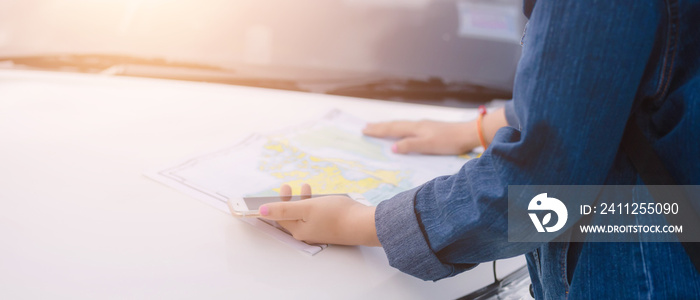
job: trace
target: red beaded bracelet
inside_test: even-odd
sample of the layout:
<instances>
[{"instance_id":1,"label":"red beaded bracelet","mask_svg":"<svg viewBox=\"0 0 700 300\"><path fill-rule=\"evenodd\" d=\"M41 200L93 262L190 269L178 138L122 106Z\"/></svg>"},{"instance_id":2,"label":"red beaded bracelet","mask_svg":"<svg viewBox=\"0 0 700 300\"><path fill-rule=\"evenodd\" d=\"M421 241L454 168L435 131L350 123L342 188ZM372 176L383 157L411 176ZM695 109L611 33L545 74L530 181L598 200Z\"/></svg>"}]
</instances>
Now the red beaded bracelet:
<instances>
[{"instance_id":1,"label":"red beaded bracelet","mask_svg":"<svg viewBox=\"0 0 700 300\"><path fill-rule=\"evenodd\" d=\"M482 121L484 117L487 113L486 107L484 105L480 105L478 108L479 115L477 121L477 129L478 137L482 147L483 147L485 151L488 146L485 140L483 130Z\"/></svg>"}]
</instances>

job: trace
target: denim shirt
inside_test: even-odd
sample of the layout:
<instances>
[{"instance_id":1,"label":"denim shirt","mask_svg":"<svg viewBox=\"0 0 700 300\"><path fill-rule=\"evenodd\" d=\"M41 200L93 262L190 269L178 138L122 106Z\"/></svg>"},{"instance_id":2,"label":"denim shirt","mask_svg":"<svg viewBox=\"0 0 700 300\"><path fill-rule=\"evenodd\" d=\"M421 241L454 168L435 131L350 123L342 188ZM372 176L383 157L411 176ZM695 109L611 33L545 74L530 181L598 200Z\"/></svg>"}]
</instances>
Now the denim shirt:
<instances>
[{"instance_id":1,"label":"denim shirt","mask_svg":"<svg viewBox=\"0 0 700 300\"><path fill-rule=\"evenodd\" d=\"M508 243L507 238L507 185L564 185L643 184L619 146L625 126L633 107L636 111L638 122L678 184L700 186L700 1L679 0L653 1L631 0L612 1L574 0L541 0L526 3L526 13L530 18L515 79L513 109L518 126L500 128L488 149L479 158L468 161L457 174L436 178L415 189L400 194L378 205L375 215L377 234L392 266L424 280L437 280L455 275L483 262L525 254L537 299L637 299L641 298L682 299L700 298L700 278L680 243L568 243L567 238L571 230L564 231L557 239L547 243Z\"/></svg>"}]
</instances>

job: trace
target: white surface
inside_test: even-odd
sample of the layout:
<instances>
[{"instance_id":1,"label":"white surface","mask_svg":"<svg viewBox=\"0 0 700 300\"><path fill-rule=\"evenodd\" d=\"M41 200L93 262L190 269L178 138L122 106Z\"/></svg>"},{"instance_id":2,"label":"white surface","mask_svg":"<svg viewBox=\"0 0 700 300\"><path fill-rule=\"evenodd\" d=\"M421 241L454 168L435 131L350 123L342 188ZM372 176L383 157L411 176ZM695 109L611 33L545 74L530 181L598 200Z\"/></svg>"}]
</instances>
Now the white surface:
<instances>
[{"instance_id":1,"label":"white surface","mask_svg":"<svg viewBox=\"0 0 700 300\"><path fill-rule=\"evenodd\" d=\"M0 299L39 298L293 298L416 298L445 299L461 296L492 282L491 264L482 264L475 270L435 283L422 281L401 273L389 266L381 248L349 247L334 246L312 257L285 246L247 224L176 191L154 182L141 175L142 171L192 154L227 145L253 131L264 131L286 126L336 107L371 120L431 118L445 120L473 119L475 113L460 110L242 87L147 79L102 77L90 75L1 70L0 75L0 278Z\"/></svg>"}]
</instances>

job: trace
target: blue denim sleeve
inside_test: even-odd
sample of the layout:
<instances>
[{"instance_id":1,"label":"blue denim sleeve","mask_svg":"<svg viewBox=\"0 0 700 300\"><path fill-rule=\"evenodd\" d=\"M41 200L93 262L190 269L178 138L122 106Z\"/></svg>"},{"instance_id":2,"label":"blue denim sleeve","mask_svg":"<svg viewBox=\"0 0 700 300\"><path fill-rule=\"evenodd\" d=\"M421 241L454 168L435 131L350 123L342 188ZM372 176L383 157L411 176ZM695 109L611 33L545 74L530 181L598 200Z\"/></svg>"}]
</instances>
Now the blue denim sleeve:
<instances>
[{"instance_id":1,"label":"blue denim sleeve","mask_svg":"<svg viewBox=\"0 0 700 300\"><path fill-rule=\"evenodd\" d=\"M514 105L513 100L509 100L504 106L504 112L506 120L509 126L519 129L520 127L519 122L515 113Z\"/></svg>"},{"instance_id":2,"label":"blue denim sleeve","mask_svg":"<svg viewBox=\"0 0 700 300\"><path fill-rule=\"evenodd\" d=\"M442 264L433 253L424 236L423 230L418 222L414 208L414 199L418 188L397 194L392 200L380 203L375 213L375 220L378 236L386 252L392 266L396 267L409 274L413 274L425 280L448 277L476 266L475 264L460 265L450 264Z\"/></svg>"},{"instance_id":3,"label":"blue denim sleeve","mask_svg":"<svg viewBox=\"0 0 700 300\"><path fill-rule=\"evenodd\" d=\"M653 5L632 0L623 1L541 0L534 6L524 41L523 54L516 74L514 90L514 109L521 128L505 127L499 130L487 151L479 158L467 162L457 174L437 178L412 191L401 194L380 204L375 214L377 233L392 266L424 280L435 280L454 275L476 263L516 256L530 251L540 245L532 243L508 243L507 238L507 185L526 185L603 184L616 156L620 140L647 62L652 50L659 17ZM516 204L525 207L530 199L519 199Z\"/></svg>"}]
</instances>

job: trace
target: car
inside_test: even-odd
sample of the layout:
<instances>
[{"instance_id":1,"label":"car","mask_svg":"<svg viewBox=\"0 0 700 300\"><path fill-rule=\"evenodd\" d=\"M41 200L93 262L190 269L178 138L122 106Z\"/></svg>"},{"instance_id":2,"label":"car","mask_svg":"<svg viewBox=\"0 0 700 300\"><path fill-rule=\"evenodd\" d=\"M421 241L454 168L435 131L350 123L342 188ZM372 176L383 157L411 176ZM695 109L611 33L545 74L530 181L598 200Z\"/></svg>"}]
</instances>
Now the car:
<instances>
[{"instance_id":1,"label":"car","mask_svg":"<svg viewBox=\"0 0 700 300\"><path fill-rule=\"evenodd\" d=\"M0 57L19 66L129 76L138 76L216 82L382 99L440 104L470 101L483 102L496 98L509 99L520 50L520 39L525 26L518 1L411 0L401 1L337 0L333 1L307 0L288 2L278 0L194 1L162 2L158 1L68 2L59 4L49 0L4 2L0 22Z\"/></svg>"},{"instance_id":2,"label":"car","mask_svg":"<svg viewBox=\"0 0 700 300\"><path fill-rule=\"evenodd\" d=\"M509 99L520 50L520 40L525 24L518 1L422 0L320 0L162 1L158 0L126 1L37 0L33 1L5 1L0 3L0 92L4 91L1 102L9 106L22 104L23 99L44 90L59 91L38 102L48 110L62 106L71 97L93 97L118 103L119 97L106 94L105 86L116 85L125 90L123 94L132 97L148 91L159 98L164 96L152 90L172 87L172 91L212 95L224 91L228 97L250 101L271 96L297 98L301 92L312 95L318 102L343 96L344 101L376 101L408 102L443 106L472 107L497 99ZM489 284L468 287L472 294L464 295L464 299L488 299L496 297L529 297L529 280L523 257L493 263L492 270L477 269L480 277L495 279ZM30 129L4 127L0 131L6 134ZM245 86L244 90L222 90L221 86ZM17 120L7 119L5 124L19 124Z\"/></svg>"}]
</instances>

